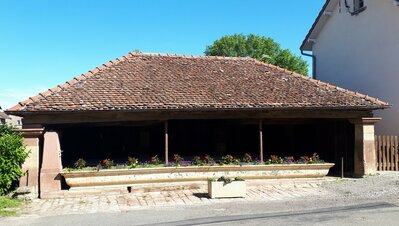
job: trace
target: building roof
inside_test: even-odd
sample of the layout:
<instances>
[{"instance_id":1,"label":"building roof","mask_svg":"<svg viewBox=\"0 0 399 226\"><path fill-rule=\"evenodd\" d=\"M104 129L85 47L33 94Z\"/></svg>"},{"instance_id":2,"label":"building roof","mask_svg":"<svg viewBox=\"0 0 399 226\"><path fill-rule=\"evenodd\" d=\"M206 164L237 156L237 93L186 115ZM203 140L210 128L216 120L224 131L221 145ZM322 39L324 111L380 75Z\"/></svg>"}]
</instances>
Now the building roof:
<instances>
[{"instance_id":1,"label":"building roof","mask_svg":"<svg viewBox=\"0 0 399 226\"><path fill-rule=\"evenodd\" d=\"M332 12L334 8L338 3L340 1L336 0L326 0L326 1L322 8L313 24L305 38L302 43L300 47L300 50L307 51L312 51L312 48L314 40L316 40L319 33L324 26Z\"/></svg>"},{"instance_id":2,"label":"building roof","mask_svg":"<svg viewBox=\"0 0 399 226\"><path fill-rule=\"evenodd\" d=\"M6 114L5 113L0 111L0 119L10 119L10 117Z\"/></svg>"},{"instance_id":3,"label":"building roof","mask_svg":"<svg viewBox=\"0 0 399 226\"><path fill-rule=\"evenodd\" d=\"M159 54L145 54L138 52L131 52L125 56L109 62L63 84L28 99L7 110L7 112L19 115L28 112L59 112L82 111L116 111L184 110L269 109L291 109L295 108L320 109L378 109L388 107L388 104L366 95L353 92L306 77L278 67L249 58L194 56Z\"/></svg>"}]
</instances>

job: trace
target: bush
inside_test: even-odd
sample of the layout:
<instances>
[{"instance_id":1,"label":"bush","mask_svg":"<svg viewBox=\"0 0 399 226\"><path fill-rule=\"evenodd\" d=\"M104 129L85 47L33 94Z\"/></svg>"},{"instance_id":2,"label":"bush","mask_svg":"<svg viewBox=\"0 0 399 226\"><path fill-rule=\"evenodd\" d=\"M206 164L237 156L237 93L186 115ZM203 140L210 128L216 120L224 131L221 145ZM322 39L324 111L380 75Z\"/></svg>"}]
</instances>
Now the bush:
<instances>
[{"instance_id":1,"label":"bush","mask_svg":"<svg viewBox=\"0 0 399 226\"><path fill-rule=\"evenodd\" d=\"M191 163L193 164L191 165L199 166L203 166L205 164L204 160L202 160L200 156L194 156L194 157Z\"/></svg>"},{"instance_id":2,"label":"bush","mask_svg":"<svg viewBox=\"0 0 399 226\"><path fill-rule=\"evenodd\" d=\"M84 168L86 166L86 162L83 158L79 158L74 164L75 168L80 169Z\"/></svg>"},{"instance_id":3,"label":"bush","mask_svg":"<svg viewBox=\"0 0 399 226\"><path fill-rule=\"evenodd\" d=\"M180 166L183 161L184 161L183 157L179 156L181 155L175 154L174 153L174 158L175 164L173 165L178 166Z\"/></svg>"},{"instance_id":4,"label":"bush","mask_svg":"<svg viewBox=\"0 0 399 226\"><path fill-rule=\"evenodd\" d=\"M102 169L109 169L113 166L115 165L113 161L114 160L107 159L105 159L99 162L101 163L99 164Z\"/></svg>"},{"instance_id":5,"label":"bush","mask_svg":"<svg viewBox=\"0 0 399 226\"><path fill-rule=\"evenodd\" d=\"M8 193L12 187L13 184L18 181L23 174L21 167L27 157L29 153L27 152L25 147L23 143L23 139L22 134L14 131L12 127L5 125L0 125L0 195L4 195Z\"/></svg>"},{"instance_id":6,"label":"bush","mask_svg":"<svg viewBox=\"0 0 399 226\"><path fill-rule=\"evenodd\" d=\"M215 163L214 159L209 155L207 153L204 157L204 164L212 165L215 164Z\"/></svg>"},{"instance_id":7,"label":"bush","mask_svg":"<svg viewBox=\"0 0 399 226\"><path fill-rule=\"evenodd\" d=\"M127 164L129 167L130 168L137 168L140 164L139 160L136 158L129 156L128 155L128 160Z\"/></svg>"},{"instance_id":8,"label":"bush","mask_svg":"<svg viewBox=\"0 0 399 226\"><path fill-rule=\"evenodd\" d=\"M156 155L152 157L151 156L150 162L151 164L156 165L160 165L161 163L161 162L158 156Z\"/></svg>"},{"instance_id":9,"label":"bush","mask_svg":"<svg viewBox=\"0 0 399 226\"><path fill-rule=\"evenodd\" d=\"M243 158L243 162L246 163L251 163L253 160L252 156L250 154L246 153L245 154Z\"/></svg>"}]
</instances>

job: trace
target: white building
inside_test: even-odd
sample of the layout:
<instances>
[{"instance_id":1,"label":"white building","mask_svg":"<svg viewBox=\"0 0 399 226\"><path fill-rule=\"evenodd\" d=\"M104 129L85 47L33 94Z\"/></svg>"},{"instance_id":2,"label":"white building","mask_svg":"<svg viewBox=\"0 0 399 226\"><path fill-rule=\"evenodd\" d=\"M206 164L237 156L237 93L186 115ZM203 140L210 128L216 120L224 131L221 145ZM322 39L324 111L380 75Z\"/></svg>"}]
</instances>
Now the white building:
<instances>
[{"instance_id":1,"label":"white building","mask_svg":"<svg viewBox=\"0 0 399 226\"><path fill-rule=\"evenodd\" d=\"M389 135L399 135L399 0L327 0L301 47L301 51L310 51L313 56L313 76L317 79L379 98L390 103L394 107L376 113L376 117L383 117L382 121L376 125L376 134Z\"/></svg>"},{"instance_id":2,"label":"white building","mask_svg":"<svg viewBox=\"0 0 399 226\"><path fill-rule=\"evenodd\" d=\"M5 114L5 113L0 111L0 125L2 125L7 124L19 129L22 128L22 118L18 116L10 115Z\"/></svg>"},{"instance_id":3,"label":"white building","mask_svg":"<svg viewBox=\"0 0 399 226\"><path fill-rule=\"evenodd\" d=\"M10 120L10 117L6 114L5 113L0 111L0 125L2 125L6 124L7 121Z\"/></svg>"}]
</instances>

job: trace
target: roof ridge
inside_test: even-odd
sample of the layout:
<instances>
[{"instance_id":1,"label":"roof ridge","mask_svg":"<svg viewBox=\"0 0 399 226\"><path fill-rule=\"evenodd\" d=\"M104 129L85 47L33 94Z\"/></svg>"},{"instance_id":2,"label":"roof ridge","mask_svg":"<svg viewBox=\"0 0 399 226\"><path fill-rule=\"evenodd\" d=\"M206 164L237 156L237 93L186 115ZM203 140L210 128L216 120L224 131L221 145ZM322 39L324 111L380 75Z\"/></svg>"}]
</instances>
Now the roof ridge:
<instances>
[{"instance_id":1,"label":"roof ridge","mask_svg":"<svg viewBox=\"0 0 399 226\"><path fill-rule=\"evenodd\" d=\"M352 91L348 89L333 85L323 81L311 78L309 76L303 75L293 71L274 65L260 61L256 59L252 58L255 62L277 69L281 70L291 75L298 76L304 79L306 79L310 81L319 85L323 85L343 92L352 94L353 95L373 101L379 102L380 104L390 106L390 104L386 102L382 101L377 98L372 97L368 95L358 92Z\"/></svg>"},{"instance_id":2,"label":"roof ridge","mask_svg":"<svg viewBox=\"0 0 399 226\"><path fill-rule=\"evenodd\" d=\"M128 59L131 52L129 52L129 53L113 60L108 61L108 62L96 67L93 69L85 73L75 77L72 79L63 83L63 84L58 85L55 87L39 93L35 96L29 97L25 100L20 102L16 105L6 110L7 111L14 111L18 110L22 108L28 104L44 99L81 81L85 80L90 77L97 73L106 69L113 65L116 65Z\"/></svg>"},{"instance_id":3,"label":"roof ridge","mask_svg":"<svg viewBox=\"0 0 399 226\"><path fill-rule=\"evenodd\" d=\"M128 56L129 55L134 56L146 56L165 57L174 57L191 58L210 59L217 59L236 60L252 60L253 58L248 56L244 57L240 57L220 56L211 56L203 55L205 56L200 55L196 55L178 54L158 53L151 53L136 51L132 51L134 52L129 52Z\"/></svg>"}]
</instances>

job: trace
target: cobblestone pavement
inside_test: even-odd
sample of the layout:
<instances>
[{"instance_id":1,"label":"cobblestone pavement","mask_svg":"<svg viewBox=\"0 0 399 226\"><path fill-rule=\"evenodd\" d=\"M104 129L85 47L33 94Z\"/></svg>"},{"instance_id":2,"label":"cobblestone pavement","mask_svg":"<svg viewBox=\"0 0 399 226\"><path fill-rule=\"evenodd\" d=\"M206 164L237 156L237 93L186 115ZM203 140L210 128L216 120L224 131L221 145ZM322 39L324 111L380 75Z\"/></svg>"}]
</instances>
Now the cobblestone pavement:
<instances>
[{"instance_id":1,"label":"cobblestone pavement","mask_svg":"<svg viewBox=\"0 0 399 226\"><path fill-rule=\"evenodd\" d=\"M47 199L35 199L24 207L21 211L22 215L39 216L46 216L72 214L99 213L104 212L122 212L132 210L139 208L152 208L156 206L196 205L204 205L214 203L262 201L279 201L299 199L306 197L317 195L322 195L327 192L320 188L320 184L324 181L333 179L310 180L294 180L280 181L277 183L272 183L268 181L247 182L247 193L245 198L211 199L207 196L207 190L206 186L202 185L195 188L181 189L173 189L158 191L140 191L122 194L105 194L93 196L88 196Z\"/></svg>"}]
</instances>

